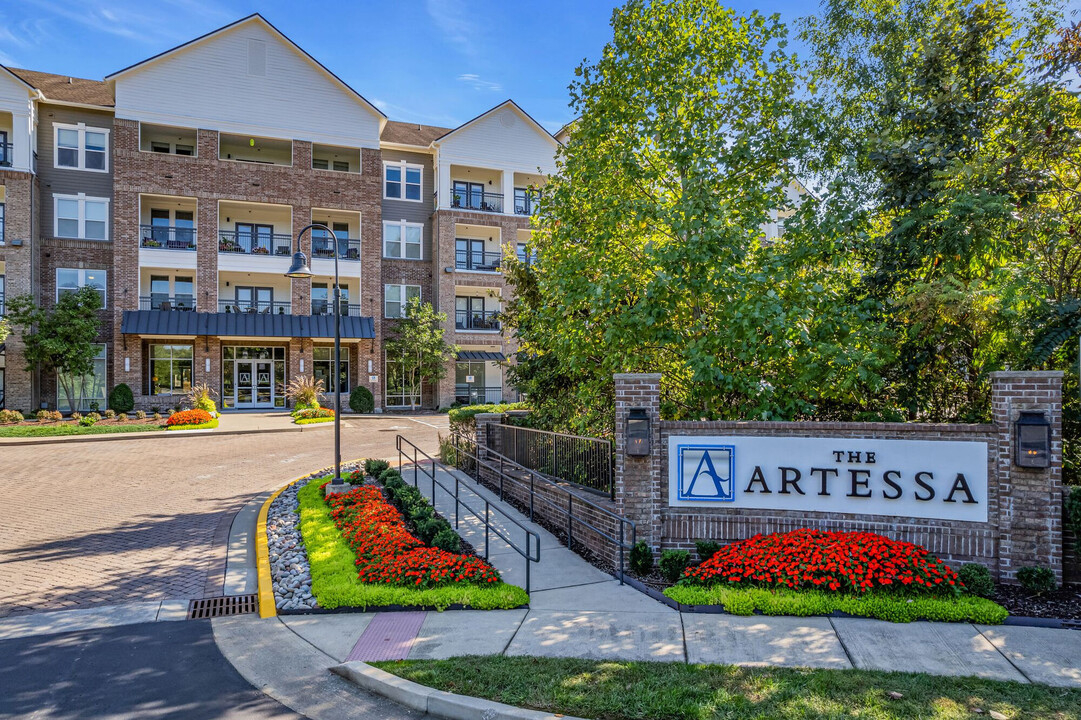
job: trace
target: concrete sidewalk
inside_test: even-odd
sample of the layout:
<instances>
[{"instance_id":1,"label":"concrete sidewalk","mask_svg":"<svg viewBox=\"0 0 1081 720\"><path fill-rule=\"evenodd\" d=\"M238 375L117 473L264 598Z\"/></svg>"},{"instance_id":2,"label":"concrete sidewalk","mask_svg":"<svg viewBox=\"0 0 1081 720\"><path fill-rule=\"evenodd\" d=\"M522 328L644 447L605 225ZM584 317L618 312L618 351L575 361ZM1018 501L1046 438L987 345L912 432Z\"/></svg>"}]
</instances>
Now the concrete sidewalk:
<instances>
[{"instance_id":1,"label":"concrete sidewalk","mask_svg":"<svg viewBox=\"0 0 1081 720\"><path fill-rule=\"evenodd\" d=\"M235 621L252 627L283 625L323 655L337 661L375 659L364 655L384 643L394 643L396 656L405 659L438 659L464 655L507 655L845 669L853 668L963 676L1081 688L1081 632L1041 628L921 622L902 624L859 618L737 616L725 614L682 614L613 579L558 543L556 538L462 474L457 474L461 500L481 514L487 499L492 522L508 537L524 546L523 526L540 536L540 562L533 567L531 601L529 610L427 612L419 622L414 613L370 613L285 616L264 621ZM489 538L490 559L507 581L524 586L524 558L493 534ZM460 534L482 553L484 546L483 524L462 508L458 514ZM435 504L442 515L454 522L454 496L436 485ZM455 476L441 470L437 478L453 492ZM431 481L419 473L419 488L431 499ZM406 468L407 481L413 482L412 469Z\"/></svg>"}]
</instances>

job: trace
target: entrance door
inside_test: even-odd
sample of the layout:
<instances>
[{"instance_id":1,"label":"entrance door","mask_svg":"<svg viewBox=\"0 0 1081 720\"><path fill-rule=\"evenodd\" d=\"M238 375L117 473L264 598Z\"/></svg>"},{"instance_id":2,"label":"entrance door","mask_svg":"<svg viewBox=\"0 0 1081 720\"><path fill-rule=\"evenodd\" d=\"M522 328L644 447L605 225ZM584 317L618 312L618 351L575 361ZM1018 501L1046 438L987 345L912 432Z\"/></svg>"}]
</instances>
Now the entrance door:
<instances>
[{"instance_id":1,"label":"entrance door","mask_svg":"<svg viewBox=\"0 0 1081 720\"><path fill-rule=\"evenodd\" d=\"M235 365L235 379L234 384L236 396L236 408L274 407L275 390L273 379L273 362L269 360L264 361L256 360L236 360Z\"/></svg>"}]
</instances>

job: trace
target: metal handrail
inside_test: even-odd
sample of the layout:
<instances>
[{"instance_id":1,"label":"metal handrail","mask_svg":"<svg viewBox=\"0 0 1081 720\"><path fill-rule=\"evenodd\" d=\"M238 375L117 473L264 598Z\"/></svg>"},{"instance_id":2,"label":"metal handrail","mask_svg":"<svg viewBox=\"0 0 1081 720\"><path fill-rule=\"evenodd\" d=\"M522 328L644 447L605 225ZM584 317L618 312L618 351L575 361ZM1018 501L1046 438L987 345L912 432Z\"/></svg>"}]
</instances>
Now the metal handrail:
<instances>
[{"instance_id":1,"label":"metal handrail","mask_svg":"<svg viewBox=\"0 0 1081 720\"><path fill-rule=\"evenodd\" d=\"M450 436L457 459L463 455L468 456L477 467L486 467L498 473L500 500L504 500L504 477L523 485L524 481L506 473L507 465L517 471L527 473L529 478L529 519L533 522L535 511L535 502L539 500L558 511L567 513L567 547L571 549L573 540L573 526L576 521L615 545L619 552L619 582L623 585L626 562L626 554L637 541L636 523L586 498L577 495L553 483L551 478L515 462L490 448L486 448L487 452L498 459L498 465L481 460L475 451L477 443L457 432ZM574 516L574 501L616 521L619 528L619 538L612 536L582 518ZM567 507L536 493L536 481L538 477L550 487L567 494ZM463 443L474 447L474 453L462 448ZM630 530L630 542L626 539L628 525Z\"/></svg>"},{"instance_id":2,"label":"metal handrail","mask_svg":"<svg viewBox=\"0 0 1081 720\"><path fill-rule=\"evenodd\" d=\"M455 249L455 268L459 269L494 272L499 270L502 259L502 253L495 251L468 250Z\"/></svg>"},{"instance_id":3,"label":"metal handrail","mask_svg":"<svg viewBox=\"0 0 1081 720\"><path fill-rule=\"evenodd\" d=\"M526 541L525 551L513 540L490 523L490 501L476 493L485 505L483 517L460 497L460 479L447 466L428 455L414 444L398 434L395 445L399 455L398 462L399 473L404 478L402 458L409 460L409 455L403 447L403 443L412 448L413 484L419 491L419 473L423 472L431 480L432 506L436 506L436 486L453 495L455 503L454 527L458 528L461 508L464 508L476 518L483 521L485 530L485 545L484 554L485 560L489 559L489 531L493 532L526 560L525 569L525 589L528 595L531 587L531 563L540 562L540 541L539 534L532 531L503 511L496 509L507 520L525 533ZM441 467L455 479L453 491L436 478L436 467ZM431 464L431 471L426 471L420 464L426 460ZM531 547L536 551L531 553Z\"/></svg>"},{"instance_id":4,"label":"metal handrail","mask_svg":"<svg viewBox=\"0 0 1081 720\"><path fill-rule=\"evenodd\" d=\"M505 456L526 467L550 478L573 484L591 492L604 494L614 499L613 450L611 441L603 438L593 438L513 425L500 424L489 426L488 446L492 446L491 435L493 431L502 433L500 448ZM585 468L584 475L574 472Z\"/></svg>"}]
</instances>

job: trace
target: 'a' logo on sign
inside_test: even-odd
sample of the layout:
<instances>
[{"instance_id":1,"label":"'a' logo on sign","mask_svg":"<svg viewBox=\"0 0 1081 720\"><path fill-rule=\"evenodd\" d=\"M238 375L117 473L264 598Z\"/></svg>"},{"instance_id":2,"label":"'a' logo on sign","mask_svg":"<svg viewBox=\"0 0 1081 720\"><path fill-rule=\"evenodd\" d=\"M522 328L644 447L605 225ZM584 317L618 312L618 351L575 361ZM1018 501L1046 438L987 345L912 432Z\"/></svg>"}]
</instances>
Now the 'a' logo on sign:
<instances>
[{"instance_id":1,"label":"'a' logo on sign","mask_svg":"<svg viewBox=\"0 0 1081 720\"><path fill-rule=\"evenodd\" d=\"M677 494L679 500L692 500L726 502L733 502L735 494L733 479L734 450L733 446L681 446L678 450L679 473Z\"/></svg>"}]
</instances>

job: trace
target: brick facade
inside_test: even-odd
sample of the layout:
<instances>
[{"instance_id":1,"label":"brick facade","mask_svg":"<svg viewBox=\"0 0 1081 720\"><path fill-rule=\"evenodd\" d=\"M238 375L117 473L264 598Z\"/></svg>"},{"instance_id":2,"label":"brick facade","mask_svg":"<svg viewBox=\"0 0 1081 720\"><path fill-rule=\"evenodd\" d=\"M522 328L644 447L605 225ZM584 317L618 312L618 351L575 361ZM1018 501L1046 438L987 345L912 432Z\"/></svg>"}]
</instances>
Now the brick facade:
<instances>
[{"instance_id":1,"label":"brick facade","mask_svg":"<svg viewBox=\"0 0 1081 720\"><path fill-rule=\"evenodd\" d=\"M1061 480L1061 372L1006 372L993 374L993 424L940 424L805 422L664 422L659 415L659 375L629 374L615 376L616 418L616 501L620 512L638 525L638 536L657 551L670 548L693 549L697 539L740 540L761 533L781 532L807 527L835 530L873 532L922 545L952 564L975 561L987 565L1001 581L1015 580L1017 568L1028 565L1046 565L1062 577ZM878 515L790 511L668 507L668 437L674 435L720 435L824 437L874 439L985 441L988 445L988 519L986 523L934 520ZM1021 409L1046 411L1053 426L1052 467L1046 470L1025 470L1013 466L1013 422ZM624 433L628 414L631 408L644 408L651 419L651 454L646 458L627 457Z\"/></svg>"},{"instance_id":2,"label":"brick facade","mask_svg":"<svg viewBox=\"0 0 1081 720\"><path fill-rule=\"evenodd\" d=\"M0 185L4 190L4 244L0 245L0 260L4 265L6 303L20 295L32 294L37 297L38 256L37 227L40 192L38 178L28 173L0 169ZM5 342L5 407L29 413L37 409L37 397L33 373L27 371L20 330L14 329Z\"/></svg>"}]
</instances>

